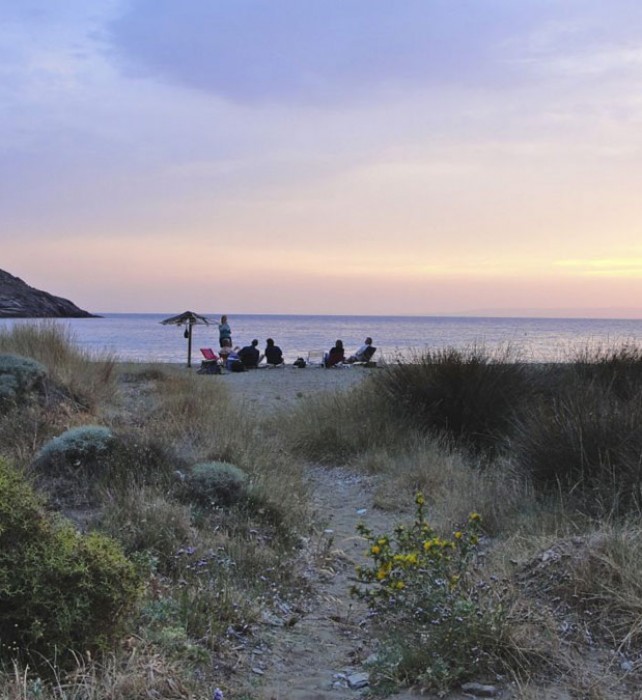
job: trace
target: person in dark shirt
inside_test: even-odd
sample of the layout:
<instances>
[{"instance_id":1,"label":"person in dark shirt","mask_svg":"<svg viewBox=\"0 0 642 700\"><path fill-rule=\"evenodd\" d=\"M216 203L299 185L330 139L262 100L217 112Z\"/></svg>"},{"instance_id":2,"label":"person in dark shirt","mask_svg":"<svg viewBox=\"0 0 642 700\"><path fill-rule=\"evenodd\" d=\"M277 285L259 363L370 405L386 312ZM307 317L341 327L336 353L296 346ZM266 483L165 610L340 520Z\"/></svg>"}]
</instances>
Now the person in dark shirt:
<instances>
[{"instance_id":1,"label":"person in dark shirt","mask_svg":"<svg viewBox=\"0 0 642 700\"><path fill-rule=\"evenodd\" d=\"M325 358L324 365L327 369L343 362L345 357L345 353L343 344L342 340L337 340L335 344L327 354Z\"/></svg>"},{"instance_id":2,"label":"person in dark shirt","mask_svg":"<svg viewBox=\"0 0 642 700\"><path fill-rule=\"evenodd\" d=\"M257 368L259 362L260 354L257 348L259 340L255 339L251 341L251 345L243 347L238 353L239 357L247 369Z\"/></svg>"},{"instance_id":3,"label":"person in dark shirt","mask_svg":"<svg viewBox=\"0 0 642 700\"><path fill-rule=\"evenodd\" d=\"M281 348L275 344L273 338L268 338L266 341L266 346L264 354L265 359L268 365L272 365L274 366L282 364L284 362Z\"/></svg>"}]
</instances>

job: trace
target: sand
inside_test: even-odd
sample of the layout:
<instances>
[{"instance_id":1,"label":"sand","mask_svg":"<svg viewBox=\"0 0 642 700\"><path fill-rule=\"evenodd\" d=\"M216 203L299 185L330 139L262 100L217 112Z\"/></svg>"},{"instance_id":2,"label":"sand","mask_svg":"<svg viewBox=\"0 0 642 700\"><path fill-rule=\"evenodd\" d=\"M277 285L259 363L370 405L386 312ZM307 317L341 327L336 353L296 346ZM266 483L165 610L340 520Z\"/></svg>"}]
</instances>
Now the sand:
<instances>
[{"instance_id":1,"label":"sand","mask_svg":"<svg viewBox=\"0 0 642 700\"><path fill-rule=\"evenodd\" d=\"M291 406L304 397L326 391L347 390L378 369L347 365L340 368L325 369L321 367L311 366L302 369L289 366L270 368L265 367L240 373L227 372L223 375L205 376L203 379L224 382L233 396L243 402L261 409L270 409Z\"/></svg>"}]
</instances>

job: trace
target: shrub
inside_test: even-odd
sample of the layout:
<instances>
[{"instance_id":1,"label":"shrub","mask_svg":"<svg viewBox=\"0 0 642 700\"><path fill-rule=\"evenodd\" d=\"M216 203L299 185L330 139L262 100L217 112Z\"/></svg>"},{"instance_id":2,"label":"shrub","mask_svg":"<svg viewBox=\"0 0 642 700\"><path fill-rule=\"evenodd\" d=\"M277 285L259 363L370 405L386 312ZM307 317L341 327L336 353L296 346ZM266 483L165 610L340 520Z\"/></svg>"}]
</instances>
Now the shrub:
<instances>
[{"instance_id":1,"label":"shrub","mask_svg":"<svg viewBox=\"0 0 642 700\"><path fill-rule=\"evenodd\" d=\"M412 526L397 525L393 534L376 535L364 525L358 525L358 531L368 543L367 555L372 563L356 569L357 584L351 589L353 594L365 600L376 615L378 630L383 634L384 650L394 661L385 673L393 673L400 681L418 683L440 692L490 667L498 641L498 631L501 620L501 610L490 607L482 597L483 588L470 589L466 584L472 556L478 545L480 516L472 512L466 525L448 538L441 538L425 519L423 494L416 496L416 519Z\"/></svg>"},{"instance_id":2,"label":"shrub","mask_svg":"<svg viewBox=\"0 0 642 700\"><path fill-rule=\"evenodd\" d=\"M105 482L110 474L110 456L115 448L116 442L111 431L105 427L88 425L70 429L46 443L37 454L33 462L32 467L36 475L36 482L41 488L46 489L52 499L62 505L78 505L94 499L98 487Z\"/></svg>"},{"instance_id":3,"label":"shrub","mask_svg":"<svg viewBox=\"0 0 642 700\"><path fill-rule=\"evenodd\" d=\"M17 403L23 403L31 394L42 390L44 380L47 375L47 370L43 365L32 359L10 354L1 354L0 359L0 405L12 402Z\"/></svg>"},{"instance_id":4,"label":"shrub","mask_svg":"<svg viewBox=\"0 0 642 700\"><path fill-rule=\"evenodd\" d=\"M148 480L155 484L169 485L173 472L184 465L163 446L153 441L140 440L131 434L114 435L107 427L87 425L70 429L45 444L36 456L32 466L37 476L37 483L47 490L52 497L63 505L91 502L98 498L101 487L119 488L145 484Z\"/></svg>"},{"instance_id":5,"label":"shrub","mask_svg":"<svg viewBox=\"0 0 642 700\"><path fill-rule=\"evenodd\" d=\"M642 507L642 395L627 401L620 400L615 394L606 392L599 386L576 384L551 402L539 402L520 423L513 444L515 460L524 469L540 492L561 491L580 507L590 513L619 515Z\"/></svg>"},{"instance_id":6,"label":"shrub","mask_svg":"<svg viewBox=\"0 0 642 700\"><path fill-rule=\"evenodd\" d=\"M101 426L87 425L69 429L59 436L46 443L37 455L36 460L44 466L48 471L56 473L64 473L70 470L83 472L91 476L98 476L101 468L101 457L105 456L112 450L115 443L111 430Z\"/></svg>"},{"instance_id":7,"label":"shrub","mask_svg":"<svg viewBox=\"0 0 642 700\"><path fill-rule=\"evenodd\" d=\"M29 661L36 666L45 658L69 659L71 652L99 651L106 648L119 633L124 617L137 599L139 582L132 565L113 541L101 535L82 536L70 525L47 514L40 500L19 473L0 460L0 657Z\"/></svg>"},{"instance_id":8,"label":"shrub","mask_svg":"<svg viewBox=\"0 0 642 700\"><path fill-rule=\"evenodd\" d=\"M227 506L235 504L246 495L246 488L247 476L242 470L235 466L224 462L205 462L193 466L185 482L185 495L192 502L205 507L212 506Z\"/></svg>"},{"instance_id":9,"label":"shrub","mask_svg":"<svg viewBox=\"0 0 642 700\"><path fill-rule=\"evenodd\" d=\"M415 362L392 365L376 376L381 393L388 398L389 411L400 415L411 424L461 442L477 451L494 449L509 431L516 411L528 394L531 384L531 374L526 365L511 358L509 350L495 357L478 348L474 347L464 351L453 348L430 351L417 358Z\"/></svg>"}]
</instances>

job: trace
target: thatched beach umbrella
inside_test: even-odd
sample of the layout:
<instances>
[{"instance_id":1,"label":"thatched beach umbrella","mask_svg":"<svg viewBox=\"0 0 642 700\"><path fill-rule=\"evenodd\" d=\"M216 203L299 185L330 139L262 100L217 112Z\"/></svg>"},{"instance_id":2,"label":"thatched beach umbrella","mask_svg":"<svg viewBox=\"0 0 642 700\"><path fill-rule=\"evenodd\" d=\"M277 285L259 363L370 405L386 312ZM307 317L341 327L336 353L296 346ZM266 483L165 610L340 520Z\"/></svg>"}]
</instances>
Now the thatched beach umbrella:
<instances>
[{"instance_id":1,"label":"thatched beach umbrella","mask_svg":"<svg viewBox=\"0 0 642 700\"><path fill-rule=\"evenodd\" d=\"M190 311L187 311L179 315L171 317L162 321L161 324L168 325L186 326L185 335L188 341L187 360L187 367L191 368L192 329L193 325L200 324L209 325L209 321L205 317Z\"/></svg>"}]
</instances>

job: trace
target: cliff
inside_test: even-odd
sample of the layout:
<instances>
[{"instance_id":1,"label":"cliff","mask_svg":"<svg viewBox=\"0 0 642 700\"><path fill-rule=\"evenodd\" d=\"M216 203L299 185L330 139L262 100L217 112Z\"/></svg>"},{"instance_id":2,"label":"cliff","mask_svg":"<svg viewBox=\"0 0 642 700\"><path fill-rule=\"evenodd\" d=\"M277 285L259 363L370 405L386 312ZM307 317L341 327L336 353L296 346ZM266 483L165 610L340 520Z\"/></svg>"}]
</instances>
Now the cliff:
<instances>
[{"instance_id":1,"label":"cliff","mask_svg":"<svg viewBox=\"0 0 642 700\"><path fill-rule=\"evenodd\" d=\"M0 318L35 318L58 317L94 317L94 315L78 307L70 301L31 287L22 280L0 269Z\"/></svg>"}]
</instances>

